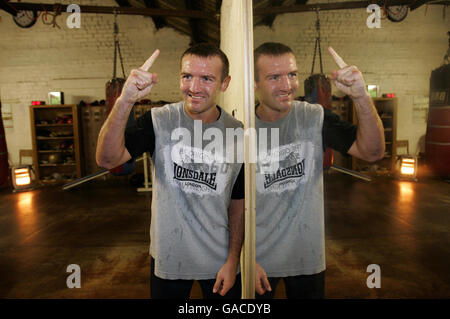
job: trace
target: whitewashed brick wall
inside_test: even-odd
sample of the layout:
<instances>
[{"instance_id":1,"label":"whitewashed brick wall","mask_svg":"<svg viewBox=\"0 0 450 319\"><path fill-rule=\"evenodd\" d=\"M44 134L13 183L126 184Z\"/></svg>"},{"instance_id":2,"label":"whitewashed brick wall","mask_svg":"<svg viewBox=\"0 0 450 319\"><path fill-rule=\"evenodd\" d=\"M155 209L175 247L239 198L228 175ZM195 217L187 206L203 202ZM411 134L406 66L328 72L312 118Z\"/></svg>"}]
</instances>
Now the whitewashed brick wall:
<instances>
[{"instance_id":1,"label":"whitewashed brick wall","mask_svg":"<svg viewBox=\"0 0 450 319\"><path fill-rule=\"evenodd\" d=\"M28 30L17 27L8 13L0 10L0 97L4 111L11 111L14 120L7 123L6 134L11 163L18 163L19 149L30 149L32 145L28 106L32 100L46 100L49 91L65 91L66 103L78 103L81 99L88 101L105 99L105 84L112 76L113 44L113 15L82 14L81 29L70 29L64 24L69 13L64 13L56 20L62 29L44 25L41 20ZM320 12L323 61L325 73L330 73L335 66L326 49L328 45L334 47L347 63L357 65L363 73L368 84L379 84L382 92L395 92L399 99L397 139L409 139L411 152L416 152L420 138L425 134L430 72L441 64L448 45L447 32L450 28L450 13L443 19L442 6L429 6L426 12L424 6L410 13L401 23L393 23L386 19L381 21L381 29L370 29L365 25L369 14L363 9L328 11ZM126 74L133 68L141 65L157 47L162 51L152 70L158 73L160 82L152 91L151 99L172 101L180 99L178 87L179 57L189 44L189 38L168 27L156 31L152 19L147 17L119 15L118 19L122 52ZM272 28L257 26L254 30L255 47L266 41L277 41L290 45L296 54L302 82L310 74L315 37L315 12L277 15ZM96 5L115 6L115 1L84 0L80 1L59 1L64 4ZM118 64L118 75L122 74ZM49 0L40 2L55 3ZM303 95L303 87L299 93Z\"/></svg>"},{"instance_id":2,"label":"whitewashed brick wall","mask_svg":"<svg viewBox=\"0 0 450 319\"><path fill-rule=\"evenodd\" d=\"M426 115L428 107L429 83L431 71L440 66L448 47L448 38L446 34L450 29L450 13L447 8L446 18L443 18L443 6L429 5L427 11L425 5L409 14L401 23L394 23L385 18L381 22L381 28L370 29L365 25L369 13L364 9L325 11L319 13L321 25L321 40L324 71L327 75L336 67L327 50L327 46L332 46L348 64L356 65L363 73L367 84L378 84L382 93L394 92L398 98L398 123L397 140L409 140L410 152L417 153L420 139L426 133ZM296 54L302 84L311 71L316 33L315 26L316 12L306 13L293 13L278 15L271 28L258 25L254 30L255 47L267 41L281 42L290 46ZM315 73L319 71L318 57L316 59ZM303 95L303 83L299 94ZM317 3L318 1L309 1L308 4ZM335 2L337 1L319 1L322 2Z\"/></svg>"},{"instance_id":3,"label":"whitewashed brick wall","mask_svg":"<svg viewBox=\"0 0 450 319\"><path fill-rule=\"evenodd\" d=\"M40 18L30 29L19 28L8 13L0 9L0 97L3 113L12 113L13 121L5 121L5 127L10 163L19 163L19 149L32 149L29 113L29 106L32 100L47 100L48 91L64 91L66 104L77 104L82 100L89 102L105 99L105 84L113 76L113 54L114 50L113 33L114 16L109 14L81 14L81 29L70 29L65 25L69 13L64 13L56 19L60 29L45 25ZM118 15L119 36L126 77L132 69L140 66L158 47L162 52L151 70L159 74L159 84L155 86L149 97L153 100L177 101L181 98L178 87L179 57L189 44L190 38L168 27L156 31L151 17ZM86 0L76 1L59 1L64 4L116 6L116 2L111 0L99 1ZM117 75L122 77L122 71L119 62L117 68ZM55 1L39 1L50 3Z\"/></svg>"}]
</instances>

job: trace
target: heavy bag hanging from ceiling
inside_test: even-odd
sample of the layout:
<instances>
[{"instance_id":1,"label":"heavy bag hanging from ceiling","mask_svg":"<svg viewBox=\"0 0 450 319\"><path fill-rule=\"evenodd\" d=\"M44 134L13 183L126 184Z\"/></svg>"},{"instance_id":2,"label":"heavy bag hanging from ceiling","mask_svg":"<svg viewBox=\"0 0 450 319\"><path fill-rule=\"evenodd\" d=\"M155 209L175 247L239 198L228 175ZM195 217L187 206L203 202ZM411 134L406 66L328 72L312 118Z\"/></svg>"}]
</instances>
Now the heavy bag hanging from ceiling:
<instances>
[{"instance_id":1,"label":"heavy bag hanging from ceiling","mask_svg":"<svg viewBox=\"0 0 450 319\"><path fill-rule=\"evenodd\" d=\"M425 141L425 155L427 163L435 175L445 178L450 178L450 31L448 32L449 40L449 45L447 53L444 59L443 65L431 72L430 83L429 109L428 114L427 127Z\"/></svg>"},{"instance_id":2,"label":"heavy bag hanging from ceiling","mask_svg":"<svg viewBox=\"0 0 450 319\"><path fill-rule=\"evenodd\" d=\"M106 94L107 116L110 113L116 101L120 95L124 85L125 81L125 74L123 65L123 61L120 49L120 44L118 38L117 11L115 12L114 21L114 53L113 78L106 83ZM112 174L118 176L131 174L135 169L135 160L131 160L115 168L109 170ZM123 76L123 78L116 77L117 52L118 53L121 65ZM134 122L134 110L132 109L130 113L126 128L135 123Z\"/></svg>"},{"instance_id":3,"label":"heavy bag hanging from ceiling","mask_svg":"<svg viewBox=\"0 0 450 319\"><path fill-rule=\"evenodd\" d=\"M120 44L118 40L118 33L117 16L116 12L114 18L115 19L114 24L114 50L113 73L113 78L106 83L106 104L108 109L106 114L109 114L113 107L117 99L120 95L125 82L125 75L121 53L120 48ZM116 77L117 52L119 55L123 76L123 78Z\"/></svg>"},{"instance_id":4,"label":"heavy bag hanging from ceiling","mask_svg":"<svg viewBox=\"0 0 450 319\"><path fill-rule=\"evenodd\" d=\"M313 61L312 65L311 74L304 82L305 100L309 103L315 104L319 104L328 109L332 109L331 100L331 86L330 81L327 76L323 74L322 58L321 54L320 39L320 22L319 18L318 9L316 9L317 18L316 23L317 37L316 37ZM333 162L333 154L331 148L327 148L324 152L323 163L323 168L328 168L332 166ZM320 74L314 74L314 69L316 54L317 50L319 54L320 64Z\"/></svg>"}]
</instances>

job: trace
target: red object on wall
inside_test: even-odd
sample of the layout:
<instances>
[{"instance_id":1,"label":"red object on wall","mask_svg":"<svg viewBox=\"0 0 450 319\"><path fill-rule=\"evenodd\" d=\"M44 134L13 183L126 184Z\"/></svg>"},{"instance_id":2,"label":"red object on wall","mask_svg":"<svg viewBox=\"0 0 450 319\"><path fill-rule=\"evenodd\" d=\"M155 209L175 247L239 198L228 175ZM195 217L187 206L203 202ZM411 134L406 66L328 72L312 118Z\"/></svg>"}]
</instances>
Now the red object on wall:
<instances>
[{"instance_id":1,"label":"red object on wall","mask_svg":"<svg viewBox=\"0 0 450 319\"><path fill-rule=\"evenodd\" d=\"M38 105L45 105L45 101L32 101L32 104L33 106Z\"/></svg>"},{"instance_id":2,"label":"red object on wall","mask_svg":"<svg viewBox=\"0 0 450 319\"><path fill-rule=\"evenodd\" d=\"M0 186L3 186L8 181L9 177L8 154L7 150L5 134L2 117L1 114L1 102L0 104Z\"/></svg>"}]
</instances>

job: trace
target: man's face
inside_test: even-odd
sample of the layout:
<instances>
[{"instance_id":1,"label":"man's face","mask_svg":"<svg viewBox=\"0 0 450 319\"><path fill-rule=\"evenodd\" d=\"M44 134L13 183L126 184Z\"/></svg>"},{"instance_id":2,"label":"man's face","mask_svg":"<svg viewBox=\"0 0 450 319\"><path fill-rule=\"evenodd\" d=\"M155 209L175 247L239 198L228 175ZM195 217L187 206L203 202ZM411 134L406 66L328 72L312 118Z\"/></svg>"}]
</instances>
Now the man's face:
<instances>
[{"instance_id":1,"label":"man's face","mask_svg":"<svg viewBox=\"0 0 450 319\"><path fill-rule=\"evenodd\" d=\"M255 84L256 93L259 99L261 106L266 107L272 111L280 113L287 113L290 109L299 85L298 80L298 73L296 64L296 60L293 54L288 53L280 56L260 55L257 61L258 79Z\"/></svg>"},{"instance_id":2,"label":"man's face","mask_svg":"<svg viewBox=\"0 0 450 319\"><path fill-rule=\"evenodd\" d=\"M216 105L216 100L219 93L225 91L228 86L230 80L229 76L221 82L222 68L222 62L220 58L215 56L205 58L193 55L185 55L181 61L180 82L180 89L184 99L186 112L193 117L201 116L205 113L211 112Z\"/></svg>"}]
</instances>

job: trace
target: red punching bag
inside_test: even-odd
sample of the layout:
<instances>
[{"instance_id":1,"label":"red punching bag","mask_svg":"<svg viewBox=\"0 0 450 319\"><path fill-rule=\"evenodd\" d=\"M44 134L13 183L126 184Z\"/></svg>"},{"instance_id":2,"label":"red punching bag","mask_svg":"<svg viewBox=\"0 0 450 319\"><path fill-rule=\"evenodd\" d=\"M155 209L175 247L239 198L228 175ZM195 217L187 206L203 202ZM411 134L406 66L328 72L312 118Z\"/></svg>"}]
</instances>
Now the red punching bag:
<instances>
[{"instance_id":1,"label":"red punching bag","mask_svg":"<svg viewBox=\"0 0 450 319\"><path fill-rule=\"evenodd\" d=\"M320 22L319 18L318 9L316 9L317 18L316 23L316 27L317 35L315 43L314 55L312 64L311 75L304 81L305 100L310 103L322 105L325 108L332 109L331 100L331 85L330 81L323 73L322 60L320 42ZM331 148L326 148L323 159L323 168L330 168L333 164L333 154ZM314 69L316 54L318 50L320 61L320 74L314 74Z\"/></svg>"},{"instance_id":2,"label":"red punching bag","mask_svg":"<svg viewBox=\"0 0 450 319\"><path fill-rule=\"evenodd\" d=\"M125 82L125 74L123 64L118 37L117 12L115 15L114 28L114 51L113 74L113 78L106 83L106 104L108 109L107 112L108 116L117 99L120 95ZM119 54L120 61L123 75L123 78L116 77L117 53Z\"/></svg>"},{"instance_id":3,"label":"red punching bag","mask_svg":"<svg viewBox=\"0 0 450 319\"><path fill-rule=\"evenodd\" d=\"M113 78L107 82L105 88L107 111L107 116L110 113L116 101L119 97L122 91L125 81L125 75L121 53L120 49L120 45L119 41L117 37L118 33L117 17L117 13L115 14L114 31L114 59L113 74ZM135 160L131 160L119 166L109 170L111 174L118 176L131 174L135 169ZM123 78L116 77L117 53L119 54L120 61L123 75ZM135 112L131 111L127 125L127 127L134 122L134 118L134 113Z\"/></svg>"},{"instance_id":4,"label":"red punching bag","mask_svg":"<svg viewBox=\"0 0 450 319\"><path fill-rule=\"evenodd\" d=\"M1 114L1 102L0 104L0 186L4 185L8 181L9 175L8 154L6 145L5 130L4 132L3 122Z\"/></svg>"},{"instance_id":5,"label":"red punching bag","mask_svg":"<svg viewBox=\"0 0 450 319\"><path fill-rule=\"evenodd\" d=\"M305 100L310 103L322 105L325 108L332 109L331 100L331 87L330 80L323 74L313 74L305 80L304 84L305 96ZM329 168L333 163L333 153L331 148L326 148L323 159L323 168Z\"/></svg>"},{"instance_id":6,"label":"red punching bag","mask_svg":"<svg viewBox=\"0 0 450 319\"><path fill-rule=\"evenodd\" d=\"M123 78L113 78L107 82L105 87L107 111L108 116L113 107L116 101L120 95L125 81Z\"/></svg>"},{"instance_id":7,"label":"red punching bag","mask_svg":"<svg viewBox=\"0 0 450 319\"><path fill-rule=\"evenodd\" d=\"M429 106L427 126L425 141L425 151L427 163L435 174L444 178L450 178L450 64L446 64L432 71L430 81L430 89Z\"/></svg>"}]
</instances>

